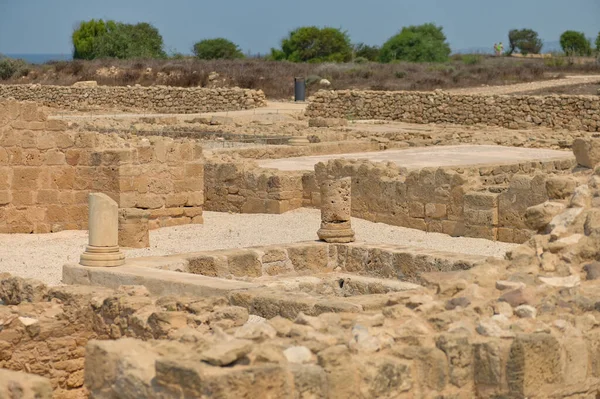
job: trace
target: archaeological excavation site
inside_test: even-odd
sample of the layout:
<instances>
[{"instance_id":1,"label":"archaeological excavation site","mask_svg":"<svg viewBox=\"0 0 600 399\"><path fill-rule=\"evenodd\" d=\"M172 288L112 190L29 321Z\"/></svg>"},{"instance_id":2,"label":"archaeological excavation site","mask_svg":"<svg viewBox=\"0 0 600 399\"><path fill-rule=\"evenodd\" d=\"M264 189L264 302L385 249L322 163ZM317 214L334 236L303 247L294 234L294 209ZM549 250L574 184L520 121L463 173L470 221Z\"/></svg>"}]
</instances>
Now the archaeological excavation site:
<instances>
[{"instance_id":1,"label":"archaeological excavation site","mask_svg":"<svg viewBox=\"0 0 600 399\"><path fill-rule=\"evenodd\" d=\"M521 85L428 92L338 90L320 89L303 102L268 101L262 91L236 88L112 87L92 84L62 85L0 85L0 398L20 399L257 398L323 399L376 398L553 398L592 399L600 397L600 95L525 95Z\"/></svg>"}]
</instances>

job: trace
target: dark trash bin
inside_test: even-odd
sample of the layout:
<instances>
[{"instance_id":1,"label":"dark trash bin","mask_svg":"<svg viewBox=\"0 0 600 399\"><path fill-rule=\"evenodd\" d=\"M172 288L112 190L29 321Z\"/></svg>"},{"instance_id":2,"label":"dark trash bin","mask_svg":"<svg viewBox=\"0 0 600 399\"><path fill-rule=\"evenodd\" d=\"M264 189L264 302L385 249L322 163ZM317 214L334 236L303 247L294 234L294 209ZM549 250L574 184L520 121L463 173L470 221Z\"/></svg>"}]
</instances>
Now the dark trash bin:
<instances>
[{"instance_id":1,"label":"dark trash bin","mask_svg":"<svg viewBox=\"0 0 600 399\"><path fill-rule=\"evenodd\" d=\"M301 77L295 77L294 80L294 97L296 102L303 101L305 101L306 89L306 85L305 78Z\"/></svg>"}]
</instances>

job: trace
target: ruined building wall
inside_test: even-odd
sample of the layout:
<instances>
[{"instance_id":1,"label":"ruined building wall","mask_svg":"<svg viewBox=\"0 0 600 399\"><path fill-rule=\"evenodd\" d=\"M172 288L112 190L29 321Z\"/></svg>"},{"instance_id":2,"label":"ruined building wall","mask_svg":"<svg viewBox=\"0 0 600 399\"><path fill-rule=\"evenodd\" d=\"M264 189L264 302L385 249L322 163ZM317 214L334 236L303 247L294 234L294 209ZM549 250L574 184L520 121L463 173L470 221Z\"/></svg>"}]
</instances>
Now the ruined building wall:
<instances>
[{"instance_id":1,"label":"ruined building wall","mask_svg":"<svg viewBox=\"0 0 600 399\"><path fill-rule=\"evenodd\" d=\"M0 105L0 233L43 233L68 229L87 229L87 197L90 191L103 192L114 198L121 208L151 209L151 227L202 222L203 184L202 149L196 143L160 138L126 140L113 135L69 131L63 122L47 119L34 103L21 103L14 101L2 101Z\"/></svg>"},{"instance_id":2,"label":"ruined building wall","mask_svg":"<svg viewBox=\"0 0 600 399\"><path fill-rule=\"evenodd\" d=\"M288 172L271 169L260 168L253 162L241 160L232 160L226 161L212 160L206 162L204 182L205 186L205 209L211 211L245 213L259 213L280 214L303 206L303 189L302 180L303 172Z\"/></svg>"},{"instance_id":3,"label":"ruined building wall","mask_svg":"<svg viewBox=\"0 0 600 399\"><path fill-rule=\"evenodd\" d=\"M563 173L575 166L575 160L571 158L539 162L527 162L511 165L458 168L440 167L406 171L392 163L387 164L364 161L338 160L316 164L314 176L306 175L304 181L304 204L316 206L320 204L319 182L327 176L352 177L352 216L376 222L418 229L423 231L520 243L529 238L534 232L528 229L524 220L525 209L549 199L546 182L548 177L540 171L551 173Z\"/></svg>"},{"instance_id":4,"label":"ruined building wall","mask_svg":"<svg viewBox=\"0 0 600 399\"><path fill-rule=\"evenodd\" d=\"M106 109L123 110L140 110L164 113L193 113L226 111L250 109L266 105L266 98L262 90L255 90L235 88L220 88L216 89L200 88L183 88L162 86L138 87L105 86L89 87L77 87L42 85L0 85L0 99L13 98L20 101L33 101L46 106L72 110Z\"/></svg>"},{"instance_id":5,"label":"ruined building wall","mask_svg":"<svg viewBox=\"0 0 600 399\"><path fill-rule=\"evenodd\" d=\"M306 112L310 117L324 117L395 120L414 123L449 123L469 125L481 124L511 128L524 128L532 126L540 126L581 130L594 132L600 130L600 96L502 96L468 95L439 92L394 92L345 90L343 91L319 91L312 98Z\"/></svg>"}]
</instances>

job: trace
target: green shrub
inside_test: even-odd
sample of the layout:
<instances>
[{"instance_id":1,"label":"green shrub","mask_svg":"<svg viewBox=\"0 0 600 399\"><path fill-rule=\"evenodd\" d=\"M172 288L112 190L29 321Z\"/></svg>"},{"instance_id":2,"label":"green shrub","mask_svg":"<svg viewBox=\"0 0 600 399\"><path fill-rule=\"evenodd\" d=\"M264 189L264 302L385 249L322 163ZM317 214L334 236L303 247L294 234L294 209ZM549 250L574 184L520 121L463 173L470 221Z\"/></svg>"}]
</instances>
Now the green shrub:
<instances>
[{"instance_id":1,"label":"green shrub","mask_svg":"<svg viewBox=\"0 0 600 399\"><path fill-rule=\"evenodd\" d=\"M560 37L560 44L563 50L567 56L589 56L591 53L591 45L590 41L586 38L584 33L573 31L565 31Z\"/></svg>"},{"instance_id":2,"label":"green shrub","mask_svg":"<svg viewBox=\"0 0 600 399\"><path fill-rule=\"evenodd\" d=\"M299 28L289 33L288 37L283 39L281 43L281 49L271 49L271 59L278 60L286 60L294 62L347 62L351 60L352 56L352 48L348 34L338 29L329 27L319 28L315 26L308 26Z\"/></svg>"},{"instance_id":3,"label":"green shrub","mask_svg":"<svg viewBox=\"0 0 600 399\"><path fill-rule=\"evenodd\" d=\"M599 52L600 52L600 34L599 32L595 42L596 47L596 51Z\"/></svg>"},{"instance_id":4,"label":"green shrub","mask_svg":"<svg viewBox=\"0 0 600 399\"><path fill-rule=\"evenodd\" d=\"M363 57L358 57L354 59L354 63L359 64L364 64L369 62L369 60L367 58Z\"/></svg>"},{"instance_id":5,"label":"green shrub","mask_svg":"<svg viewBox=\"0 0 600 399\"><path fill-rule=\"evenodd\" d=\"M239 59L245 57L237 45L229 40L224 38L215 38L213 39L206 39L194 44L193 49L195 56L199 59L209 60L216 59Z\"/></svg>"},{"instance_id":6,"label":"green shrub","mask_svg":"<svg viewBox=\"0 0 600 399\"><path fill-rule=\"evenodd\" d=\"M390 62L394 60L399 60L413 62L447 62L451 51L441 27L430 23L421 25L404 27L397 35L390 38L382 47L379 59L383 62Z\"/></svg>"},{"instance_id":7,"label":"green shrub","mask_svg":"<svg viewBox=\"0 0 600 399\"><path fill-rule=\"evenodd\" d=\"M466 54L461 57L461 61L466 65L473 65L480 64L483 60L484 57L482 55L474 54Z\"/></svg>"},{"instance_id":8,"label":"green shrub","mask_svg":"<svg viewBox=\"0 0 600 399\"><path fill-rule=\"evenodd\" d=\"M561 67L565 65L565 61L564 57L556 56L557 57L553 56L550 58L545 58L544 61L544 65L548 67Z\"/></svg>"},{"instance_id":9,"label":"green shrub","mask_svg":"<svg viewBox=\"0 0 600 399\"><path fill-rule=\"evenodd\" d=\"M25 76L30 72L25 61L18 59L13 59L6 57L0 56L0 79L5 80L9 79L14 76L18 74L21 76Z\"/></svg>"},{"instance_id":10,"label":"green shrub","mask_svg":"<svg viewBox=\"0 0 600 399\"><path fill-rule=\"evenodd\" d=\"M408 74L404 71L396 71L394 74L396 78L401 79L405 78L407 75Z\"/></svg>"}]
</instances>

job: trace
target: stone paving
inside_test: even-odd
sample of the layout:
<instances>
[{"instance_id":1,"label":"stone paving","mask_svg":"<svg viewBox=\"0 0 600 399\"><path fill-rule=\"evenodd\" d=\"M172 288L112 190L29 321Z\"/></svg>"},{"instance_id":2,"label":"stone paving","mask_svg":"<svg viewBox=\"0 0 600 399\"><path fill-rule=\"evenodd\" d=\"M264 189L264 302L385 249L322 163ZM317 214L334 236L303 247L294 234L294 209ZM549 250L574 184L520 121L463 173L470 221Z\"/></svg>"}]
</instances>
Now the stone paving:
<instances>
[{"instance_id":1,"label":"stone paving","mask_svg":"<svg viewBox=\"0 0 600 399\"><path fill-rule=\"evenodd\" d=\"M564 151L484 145L463 145L459 146L441 146L372 152L311 156L260 161L259 166L267 168L273 168L286 171L303 170L313 170L315 164L334 159L363 159L378 162L394 162L399 166L414 169L426 167L452 166L490 164L500 164L518 161L551 159L556 158L564 158L570 156L570 152Z\"/></svg>"}]
</instances>

